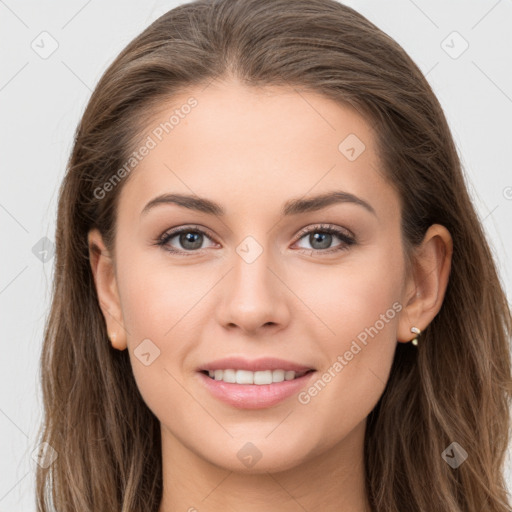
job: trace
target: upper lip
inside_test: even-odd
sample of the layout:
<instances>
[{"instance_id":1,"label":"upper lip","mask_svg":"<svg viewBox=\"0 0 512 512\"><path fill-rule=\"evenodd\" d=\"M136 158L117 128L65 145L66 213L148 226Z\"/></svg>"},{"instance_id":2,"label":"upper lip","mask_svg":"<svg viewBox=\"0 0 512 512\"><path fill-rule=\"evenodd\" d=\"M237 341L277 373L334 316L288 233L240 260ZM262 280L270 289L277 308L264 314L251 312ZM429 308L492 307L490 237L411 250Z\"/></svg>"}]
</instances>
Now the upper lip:
<instances>
[{"instance_id":1,"label":"upper lip","mask_svg":"<svg viewBox=\"0 0 512 512\"><path fill-rule=\"evenodd\" d=\"M238 369L252 371L259 371L281 369L288 371L300 372L310 370L314 370L314 368L296 363L277 358L266 357L252 360L250 360L235 356L216 360L205 364L198 368L198 371L225 369Z\"/></svg>"}]
</instances>

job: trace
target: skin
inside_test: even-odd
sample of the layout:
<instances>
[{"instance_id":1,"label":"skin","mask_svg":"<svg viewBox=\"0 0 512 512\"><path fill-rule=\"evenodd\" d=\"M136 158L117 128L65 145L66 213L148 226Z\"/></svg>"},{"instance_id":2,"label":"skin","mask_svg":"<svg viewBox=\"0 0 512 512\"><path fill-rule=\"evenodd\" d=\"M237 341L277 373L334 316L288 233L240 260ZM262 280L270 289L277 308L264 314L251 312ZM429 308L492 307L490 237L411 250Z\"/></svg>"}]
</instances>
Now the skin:
<instances>
[{"instance_id":1,"label":"skin","mask_svg":"<svg viewBox=\"0 0 512 512\"><path fill-rule=\"evenodd\" d=\"M109 254L97 229L89 233L91 264L101 306L114 348L129 351L135 379L145 402L161 422L164 492L159 512L190 511L296 511L313 510L362 512L369 509L364 487L363 442L367 417L384 391L397 343L413 339L412 325L424 330L440 310L448 281L452 250L451 236L442 225L431 226L415 256L411 273L406 272L400 229L399 198L394 188L384 179L370 126L358 112L315 93L283 87L250 88L233 80L211 84L206 88L193 88L163 105L144 134L165 120L192 95L199 103L141 162L123 185L119 203L114 254ZM356 337L391 308L394 302L402 307L308 404L301 404L295 395L272 407L253 411L235 408L217 400L201 385L196 369L200 364L230 355L280 357L315 368L320 376L349 350ZM359 205L346 202L289 217L281 215L282 204L291 199L307 197L335 190L348 191L372 205L375 215ZM172 204L157 205L141 217L143 207L162 192L192 194L220 203L227 210L224 217L198 212ZM200 249L191 249L176 236L167 245L194 255L174 255L154 243L168 229L193 224L207 231ZM296 238L302 228L314 227L326 223L352 232L357 242L349 247L334 234L326 247L345 246L344 250L322 255L327 250L308 235ZM352 162L338 150L339 143L352 133L365 143L365 150ZM235 251L246 236L252 236L264 251L250 265ZM143 339L150 339L161 354L147 367L133 353ZM243 466L236 453L249 441L261 452L261 459L251 468Z\"/></svg>"}]
</instances>

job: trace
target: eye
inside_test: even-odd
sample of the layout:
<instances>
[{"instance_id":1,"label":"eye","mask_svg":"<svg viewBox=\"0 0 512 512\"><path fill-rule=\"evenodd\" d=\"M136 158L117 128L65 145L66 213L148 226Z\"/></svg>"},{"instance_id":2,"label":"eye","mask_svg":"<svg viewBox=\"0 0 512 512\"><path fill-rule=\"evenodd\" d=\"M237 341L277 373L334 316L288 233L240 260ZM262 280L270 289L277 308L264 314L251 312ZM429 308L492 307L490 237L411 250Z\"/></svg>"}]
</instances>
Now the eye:
<instances>
[{"instance_id":1,"label":"eye","mask_svg":"<svg viewBox=\"0 0 512 512\"><path fill-rule=\"evenodd\" d=\"M298 242L305 238L310 245L310 248L302 248L301 252L327 254L346 250L352 245L356 243L355 237L345 230L332 225L317 225L305 229L300 232L297 238ZM185 226L169 230L159 237L155 244L174 254L188 256L202 251L205 239L212 240L214 239L204 230L197 226ZM330 246L336 238L342 241L333 247ZM175 243L180 244L177 248Z\"/></svg>"},{"instance_id":2,"label":"eye","mask_svg":"<svg viewBox=\"0 0 512 512\"><path fill-rule=\"evenodd\" d=\"M300 232L298 238L299 241L305 238L310 245L310 248L305 248L307 253L314 253L329 254L340 251L347 250L352 245L356 243L355 238L347 231L332 225L318 225L316 226L310 227ZM342 241L333 247L330 246L335 238L337 238Z\"/></svg>"},{"instance_id":3,"label":"eye","mask_svg":"<svg viewBox=\"0 0 512 512\"><path fill-rule=\"evenodd\" d=\"M204 230L201 229L197 226L185 226L167 231L157 240L156 244L162 247L166 250L172 253L176 253L180 255L190 255L190 253L196 253L203 249L202 245L205 239L211 239ZM172 243L173 239L176 239L175 243L177 243L181 246L176 248Z\"/></svg>"}]
</instances>

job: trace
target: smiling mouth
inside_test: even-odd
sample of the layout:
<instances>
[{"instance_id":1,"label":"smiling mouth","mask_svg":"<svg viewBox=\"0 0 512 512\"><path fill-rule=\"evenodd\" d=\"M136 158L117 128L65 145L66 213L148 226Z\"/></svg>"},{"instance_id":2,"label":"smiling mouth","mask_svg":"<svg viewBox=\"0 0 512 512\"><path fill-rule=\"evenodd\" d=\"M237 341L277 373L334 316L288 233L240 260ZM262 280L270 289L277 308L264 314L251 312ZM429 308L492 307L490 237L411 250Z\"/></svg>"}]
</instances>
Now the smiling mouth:
<instances>
[{"instance_id":1,"label":"smiling mouth","mask_svg":"<svg viewBox=\"0 0 512 512\"><path fill-rule=\"evenodd\" d=\"M202 370L199 372L208 375L210 379L220 381L227 383L247 385L267 385L287 381L295 380L316 370L310 369L305 371L297 372L291 370L286 371L282 369L255 371L228 369L220 369L216 370Z\"/></svg>"}]
</instances>

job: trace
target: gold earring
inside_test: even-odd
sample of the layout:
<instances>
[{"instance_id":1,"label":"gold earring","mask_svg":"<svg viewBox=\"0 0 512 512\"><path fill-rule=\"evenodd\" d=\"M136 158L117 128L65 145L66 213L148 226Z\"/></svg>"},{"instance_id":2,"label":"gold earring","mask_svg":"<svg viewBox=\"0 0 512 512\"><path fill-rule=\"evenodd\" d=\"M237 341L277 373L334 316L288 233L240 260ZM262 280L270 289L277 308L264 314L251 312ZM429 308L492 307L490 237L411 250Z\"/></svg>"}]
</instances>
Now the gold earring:
<instances>
[{"instance_id":1,"label":"gold earring","mask_svg":"<svg viewBox=\"0 0 512 512\"><path fill-rule=\"evenodd\" d=\"M411 342L414 346L418 346L418 337L421 333L420 329L419 329L416 327L412 327L410 331L416 334L416 337L411 340Z\"/></svg>"}]
</instances>

